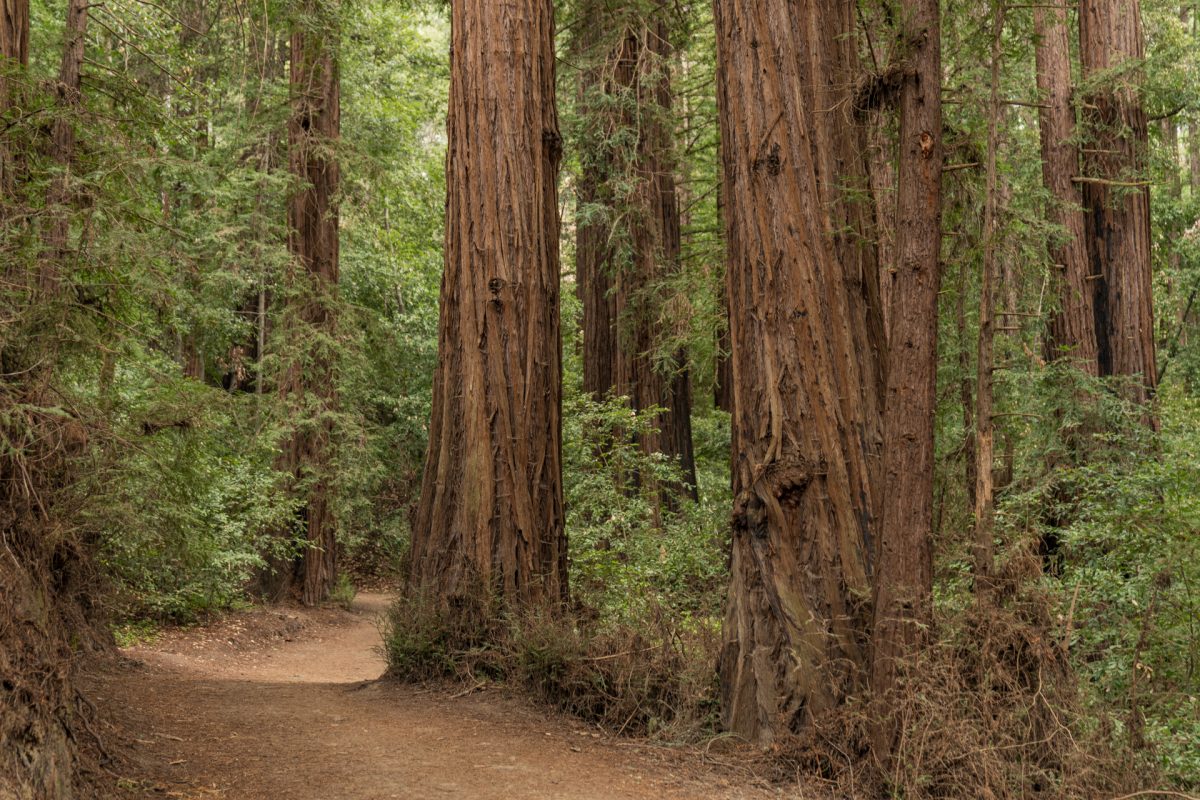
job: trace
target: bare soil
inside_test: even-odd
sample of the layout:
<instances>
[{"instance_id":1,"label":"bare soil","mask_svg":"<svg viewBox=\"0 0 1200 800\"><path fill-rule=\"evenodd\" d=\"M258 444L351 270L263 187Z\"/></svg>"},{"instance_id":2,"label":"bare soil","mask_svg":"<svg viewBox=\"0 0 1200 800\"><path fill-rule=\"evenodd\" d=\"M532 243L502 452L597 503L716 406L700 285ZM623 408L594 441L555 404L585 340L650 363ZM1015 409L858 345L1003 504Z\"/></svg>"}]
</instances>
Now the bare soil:
<instances>
[{"instance_id":1,"label":"bare soil","mask_svg":"<svg viewBox=\"0 0 1200 800\"><path fill-rule=\"evenodd\" d=\"M263 609L231 615L208 626L167 632L155 642L126 649L121 660L96 672L85 690L116 727L103 731L123 797L221 798L231 800L366 800L443 798L658 800L712 800L719 798L816 797L797 787L773 788L736 766L737 754L714 747L677 749L611 737L497 688L469 692L427 689L378 680L385 669L376 622L390 600L385 593L360 594L352 610Z\"/></svg>"}]
</instances>

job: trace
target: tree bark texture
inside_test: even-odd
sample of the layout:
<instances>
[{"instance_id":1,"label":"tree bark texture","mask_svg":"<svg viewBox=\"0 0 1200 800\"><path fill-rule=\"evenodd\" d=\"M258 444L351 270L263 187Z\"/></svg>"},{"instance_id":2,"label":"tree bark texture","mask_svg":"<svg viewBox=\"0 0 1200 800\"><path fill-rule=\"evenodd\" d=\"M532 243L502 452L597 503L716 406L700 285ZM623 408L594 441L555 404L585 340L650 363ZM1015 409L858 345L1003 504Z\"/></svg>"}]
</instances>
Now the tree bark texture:
<instances>
[{"instance_id":1,"label":"tree bark texture","mask_svg":"<svg viewBox=\"0 0 1200 800\"><path fill-rule=\"evenodd\" d=\"M922 642L932 615L932 554L934 435L938 341L938 299L940 279L942 141L940 22L938 0L911 0L904 5L905 70L900 93L894 271L892 275L883 468L886 490L882 496L882 524L875 595L871 675L873 692L885 697L894 687L901 661ZM883 724L877 734L877 747L890 751L894 730Z\"/></svg>"},{"instance_id":2,"label":"tree bark texture","mask_svg":"<svg viewBox=\"0 0 1200 800\"><path fill-rule=\"evenodd\" d=\"M885 333L890 335L896 278L896 236L897 188L894 152L895 146L889 123L890 109L876 108L867 113L867 124L869 153L868 170L872 195L875 207L875 224L878 252L882 319Z\"/></svg>"},{"instance_id":3,"label":"tree bark texture","mask_svg":"<svg viewBox=\"0 0 1200 800\"><path fill-rule=\"evenodd\" d=\"M719 666L724 727L755 742L767 742L788 730L800 730L862 685L881 442L882 333L869 202L863 158L865 136L853 113L850 95L856 63L852 4L839 1L717 0L714 4L716 26L733 382L734 509L731 578Z\"/></svg>"},{"instance_id":4,"label":"tree bark texture","mask_svg":"<svg viewBox=\"0 0 1200 800\"><path fill-rule=\"evenodd\" d=\"M340 136L340 95L336 27L322 27L305 20L292 32L290 84L292 112L288 127L290 171L301 184L288 203L289 247L292 257L289 301L299 306L288 311L306 352L294 354L281 377L279 391L286 402L299 409L301 418L283 448L282 467L291 473L304 495L301 515L307 545L302 555L301 598L306 605L324 601L336 582L338 549L336 523L332 510L328 474L332 453L333 425L331 416L337 404L333 353L329 342L337 335L336 300L339 276L338 193L340 173L336 156L331 150Z\"/></svg>"},{"instance_id":5,"label":"tree bark texture","mask_svg":"<svg viewBox=\"0 0 1200 800\"><path fill-rule=\"evenodd\" d=\"M453 0L451 78L448 126L447 211L439 335L439 361L434 381L430 438L421 494L414 521L409 589L431 595L448 607L462 608L486 592L509 604L562 605L568 596L561 474L561 393L557 176L562 149L555 106L554 18L552 0Z\"/></svg>"},{"instance_id":6,"label":"tree bark texture","mask_svg":"<svg viewBox=\"0 0 1200 800\"><path fill-rule=\"evenodd\" d=\"M1075 179L1081 166L1076 138L1075 110L1072 102L1071 61L1065 0L1054 0L1052 7L1036 6L1033 11L1036 36L1037 83L1041 97L1038 113L1041 144L1043 182L1051 198L1049 221L1061 228L1061 238L1052 242L1050 252L1058 297L1058 307L1050 319L1046 353L1048 359L1067 357L1081 370L1093 376L1098 374L1095 304L1095 288L1091 280L1082 192Z\"/></svg>"},{"instance_id":7,"label":"tree bark texture","mask_svg":"<svg viewBox=\"0 0 1200 800\"><path fill-rule=\"evenodd\" d=\"M63 50L57 85L57 114L53 122L50 155L61 170L51 181L46 197L47 217L43 234L43 251L38 278L39 290L43 295L51 296L57 293L69 253L70 223L70 208L74 195L70 173L75 151L75 119L81 108L81 87L89 3L85 0L68 0Z\"/></svg>"},{"instance_id":8,"label":"tree bark texture","mask_svg":"<svg viewBox=\"0 0 1200 800\"><path fill-rule=\"evenodd\" d=\"M681 249L680 213L673 162L670 63L672 53L665 9L660 9L658 20L612 13L602 4L588 9L585 45L603 52L582 75L581 103L600 134L590 141L580 185L580 202L606 206L605 219L581 224L577 232L577 285L584 311L584 388L599 399L610 392L628 397L635 412L659 406L655 432L641 436L641 449L679 459L694 499L696 482L690 420L691 393L685 353L675 354L675 370L668 374L654 365L653 354L661 345L663 308L656 283L678 269ZM613 39L599 28L618 31L615 45L607 45Z\"/></svg>"},{"instance_id":9,"label":"tree bark texture","mask_svg":"<svg viewBox=\"0 0 1200 800\"><path fill-rule=\"evenodd\" d=\"M15 66L28 67L30 22L28 0L0 0L0 115L4 114L17 103L16 92L4 74ZM0 143L0 193L7 194L13 190L15 182L13 155Z\"/></svg>"},{"instance_id":10,"label":"tree bark texture","mask_svg":"<svg viewBox=\"0 0 1200 800\"><path fill-rule=\"evenodd\" d=\"M715 361L714 402L715 407L732 414L733 410L733 367L730 359L731 345L728 323L729 316L727 284L723 279L720 283L720 306L726 323L717 333L717 353ZM724 220L724 194L720 183L717 187L717 218ZM727 238L724 242L727 262L729 253L736 247Z\"/></svg>"},{"instance_id":11,"label":"tree bark texture","mask_svg":"<svg viewBox=\"0 0 1200 800\"><path fill-rule=\"evenodd\" d=\"M1086 94L1084 100L1085 146L1082 188L1091 271L1089 278L1094 285L1098 367L1101 375L1138 377L1129 399L1146 403L1157 387L1153 322L1149 189L1143 178L1148 155L1148 121L1139 97L1144 44L1139 0L1082 0L1079 11L1080 51Z\"/></svg>"}]
</instances>

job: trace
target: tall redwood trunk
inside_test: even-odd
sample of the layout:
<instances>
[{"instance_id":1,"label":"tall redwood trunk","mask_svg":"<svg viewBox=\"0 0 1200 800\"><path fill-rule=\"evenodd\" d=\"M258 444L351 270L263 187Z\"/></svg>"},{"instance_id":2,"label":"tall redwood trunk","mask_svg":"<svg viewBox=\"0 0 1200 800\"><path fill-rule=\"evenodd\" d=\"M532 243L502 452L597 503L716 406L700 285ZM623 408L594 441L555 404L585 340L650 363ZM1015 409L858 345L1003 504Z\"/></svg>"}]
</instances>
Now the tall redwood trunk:
<instances>
[{"instance_id":1,"label":"tall redwood trunk","mask_svg":"<svg viewBox=\"0 0 1200 800\"><path fill-rule=\"evenodd\" d=\"M280 393L287 402L300 408L303 418L283 447L282 466L293 475L304 495L301 513L307 544L302 556L302 601L308 605L326 599L337 578L337 526L332 512L328 472L331 459L333 428L331 415L337 403L333 354L329 341L336 336L337 321L335 308L339 273L338 211L336 204L340 175L336 156L329 150L340 136L340 96L336 25L303 20L292 33L290 79L292 114L288 127L290 171L301 184L288 204L289 246L293 259L289 302L297 305L288 311L306 352L295 354L280 379Z\"/></svg>"},{"instance_id":2,"label":"tall redwood trunk","mask_svg":"<svg viewBox=\"0 0 1200 800\"><path fill-rule=\"evenodd\" d=\"M839 0L715 1L716 26L734 400L733 426L734 500L731 577L720 660L723 725L758 743L803 726L857 689L863 671L880 440L881 326L875 282L876 257L867 228L872 209L856 199L867 195L862 130L853 116L849 94L855 67L853 4Z\"/></svg>"},{"instance_id":3,"label":"tall redwood trunk","mask_svg":"<svg viewBox=\"0 0 1200 800\"><path fill-rule=\"evenodd\" d=\"M687 354L676 354L675 372L666 375L652 360L662 338L662 308L654 284L678 269L681 248L680 215L673 159L670 64L672 53L665 9L658 9L659 19L650 21L624 7L613 12L603 3L585 11L585 47L602 51L584 55L598 61L581 75L581 99L589 123L603 132L590 144L597 152L586 154L580 194L581 203L608 206L607 220L580 224L577 234L577 285L584 305L584 388L599 398L611 391L629 398L634 409L663 408L656 421L657 432L642 435L640 444L646 453L661 453L680 460L688 485L696 486L690 420L691 402L690 379L684 366ZM612 28L620 34L610 47Z\"/></svg>"},{"instance_id":4,"label":"tall redwood trunk","mask_svg":"<svg viewBox=\"0 0 1200 800\"><path fill-rule=\"evenodd\" d=\"M1143 175L1148 155L1148 121L1139 96L1144 45L1139 0L1082 0L1079 11L1080 51L1084 79L1096 78L1099 82L1084 100L1085 147L1082 188L1092 281L1094 285L1098 364L1101 375L1137 376L1129 398L1146 403L1157 387L1153 320L1149 188Z\"/></svg>"},{"instance_id":5,"label":"tall redwood trunk","mask_svg":"<svg viewBox=\"0 0 1200 800\"><path fill-rule=\"evenodd\" d=\"M942 144L940 22L938 0L911 0L904 5L904 40L909 43L908 60L900 93L895 242L895 269L891 277L890 320L883 458L885 490L882 495L882 523L874 608L874 627L871 671L873 692L884 697L894 688L900 661L922 642L932 615L932 550L934 439L940 273ZM891 747L895 729L884 723L876 735L876 745L886 753Z\"/></svg>"},{"instance_id":6,"label":"tall redwood trunk","mask_svg":"<svg viewBox=\"0 0 1200 800\"><path fill-rule=\"evenodd\" d=\"M728 324L719 330L717 337L717 353L715 363L714 406L732 414L734 407L734 395L733 368L730 358L731 344ZM724 317L726 324L729 317L728 294L725 281L721 281L720 290L720 310ZM724 220L724 195L721 184L718 184L716 204L718 219ZM728 262L728 254L735 245L727 239L724 242L726 250L726 262Z\"/></svg>"},{"instance_id":7,"label":"tall redwood trunk","mask_svg":"<svg viewBox=\"0 0 1200 800\"><path fill-rule=\"evenodd\" d=\"M483 591L510 603L558 605L566 601L568 591L561 480L561 392L557 175L562 150L555 105L554 21L552 0L453 0L451 81L448 123L447 210L439 335L439 361L434 382L430 439L420 500L415 514L409 589L431 594L448 607L464 614Z\"/></svg>"},{"instance_id":8,"label":"tall redwood trunk","mask_svg":"<svg viewBox=\"0 0 1200 800\"><path fill-rule=\"evenodd\" d=\"M75 117L81 108L81 90L89 3L85 0L68 0L63 51L57 85L57 115L53 123L50 153L61 171L51 181L46 197L47 217L43 234L43 252L38 283L42 294L53 295L57 293L69 253L70 213L69 207L73 200L70 171L75 152Z\"/></svg>"},{"instance_id":9,"label":"tall redwood trunk","mask_svg":"<svg viewBox=\"0 0 1200 800\"><path fill-rule=\"evenodd\" d=\"M1042 97L1039 112L1043 182L1051 197L1049 220L1062 228L1062 238L1053 242L1050 251L1058 292L1058 308L1051 318L1046 351L1048 358L1067 357L1083 371L1093 376L1098 374L1094 284L1088 279L1090 272L1081 190L1074 179L1079 175L1080 163L1071 86L1071 64L1065 0L1053 0L1051 8L1036 6L1033 11L1036 34L1037 84Z\"/></svg>"},{"instance_id":10,"label":"tall redwood trunk","mask_svg":"<svg viewBox=\"0 0 1200 800\"><path fill-rule=\"evenodd\" d=\"M4 113L15 103L15 87L10 86L5 74L15 66L28 67L30 25L28 0L0 0L0 114ZM7 148L0 144L0 196L12 191L15 181L13 155L7 152Z\"/></svg>"}]
</instances>

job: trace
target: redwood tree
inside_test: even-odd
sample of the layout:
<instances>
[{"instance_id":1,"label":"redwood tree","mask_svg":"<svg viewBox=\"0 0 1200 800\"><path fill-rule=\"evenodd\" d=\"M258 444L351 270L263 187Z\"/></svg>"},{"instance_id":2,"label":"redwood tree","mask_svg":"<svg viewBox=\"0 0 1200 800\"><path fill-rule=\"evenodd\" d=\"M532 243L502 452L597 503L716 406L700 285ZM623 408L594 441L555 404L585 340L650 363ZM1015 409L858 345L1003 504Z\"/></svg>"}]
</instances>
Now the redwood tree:
<instances>
[{"instance_id":1,"label":"redwood tree","mask_svg":"<svg viewBox=\"0 0 1200 800\"><path fill-rule=\"evenodd\" d=\"M1070 50L1065 0L1053 0L1049 4L1035 6L1033 13L1036 35L1037 82L1041 98L1038 114L1041 145L1043 182L1051 198L1050 221L1062 228L1061 237L1052 242L1051 255L1058 292L1058 307L1051 318L1046 355L1053 358L1065 355L1080 369L1093 376L1098 374L1094 286L1089 280L1090 268L1080 185L1076 181L1080 168L1079 149L1075 139L1076 133L1075 111L1072 103Z\"/></svg>"},{"instance_id":2,"label":"redwood tree","mask_svg":"<svg viewBox=\"0 0 1200 800\"><path fill-rule=\"evenodd\" d=\"M292 474L302 494L301 522L307 544L302 556L302 600L309 605L325 600L336 581L337 559L336 522L332 512L328 474L331 457L333 428L331 415L337 404L332 339L337 330L336 299L339 265L338 213L336 203L339 184L339 165L331 149L340 135L340 99L336 23L313 11L313 17L298 21L292 34L290 84L292 112L288 127L290 171L299 184L288 204L289 244L292 260L286 325L299 336L301 352L291 354L278 387L285 401L298 410L294 429L283 449L281 467Z\"/></svg>"},{"instance_id":3,"label":"redwood tree","mask_svg":"<svg viewBox=\"0 0 1200 800\"><path fill-rule=\"evenodd\" d=\"M29 57L29 0L1 0L0 5L0 114L6 112L12 104L14 89L8 83L5 73L14 66L27 67ZM3 145L0 145L0 193L12 191L14 178L11 160L12 156Z\"/></svg>"},{"instance_id":4,"label":"redwood tree","mask_svg":"<svg viewBox=\"0 0 1200 800\"><path fill-rule=\"evenodd\" d=\"M731 577L720 660L723 725L758 743L802 727L857 689L866 664L865 641L879 464L882 323L879 316L876 256L868 228L871 211L863 161L864 134L853 113L850 93L855 69L854 4L839 1L717 0L715 6L733 385L734 502Z\"/></svg>"},{"instance_id":5,"label":"redwood tree","mask_svg":"<svg viewBox=\"0 0 1200 800\"><path fill-rule=\"evenodd\" d=\"M39 274L39 289L50 297L57 294L69 249L70 217L68 206L74 199L70 171L75 153L75 117L81 105L82 70L84 63L86 33L89 17L89 4L84 0L68 0L63 49L58 80L56 85L58 114L53 122L49 152L61 171L51 180L46 196L47 218L43 235L43 254Z\"/></svg>"},{"instance_id":6,"label":"redwood tree","mask_svg":"<svg viewBox=\"0 0 1200 800\"><path fill-rule=\"evenodd\" d=\"M885 428L883 501L879 564L875 590L872 689L883 697L893 688L900 661L922 640L932 613L932 555L934 436L936 391L938 307L940 272L942 144L940 18L938 0L911 0L904 5L903 39L907 44L900 96L897 213L894 243L896 262L891 284ZM877 735L877 746L890 749L892 730L884 725Z\"/></svg>"},{"instance_id":7,"label":"redwood tree","mask_svg":"<svg viewBox=\"0 0 1200 800\"><path fill-rule=\"evenodd\" d=\"M561 477L561 389L557 177L561 151L556 108L553 0L454 0L451 5L452 43L448 139L446 229L439 329L439 359L434 381L429 444L420 499L414 519L409 589L434 597L446 607L465 613L483 593L508 603L556 605L566 601L568 591Z\"/></svg>"},{"instance_id":8,"label":"redwood tree","mask_svg":"<svg viewBox=\"0 0 1200 800\"><path fill-rule=\"evenodd\" d=\"M581 74L581 104L587 135L579 193L583 220L577 230L577 287L583 305L584 388L598 398L612 392L629 398L634 411L660 407L656 433L643 434L640 444L645 451L679 458L695 498L695 471L690 420L691 394L685 354L676 354L674 369L666 375L652 358L661 345L660 305L654 284L678 269L681 245L680 216L673 159L670 64L672 51L667 20L672 11L662 7L644 8L635 0L614 6L605 2L585 4L580 14L582 57L591 63Z\"/></svg>"},{"instance_id":9,"label":"redwood tree","mask_svg":"<svg viewBox=\"0 0 1200 800\"><path fill-rule=\"evenodd\" d=\"M1150 398L1157 386L1153 323L1149 187L1143 178L1148 156L1148 122L1139 94L1144 46L1139 0L1082 0L1079 11L1080 51L1084 82L1084 169L1081 178L1091 276L1095 289L1095 312L1099 374L1137 377L1130 398L1143 403Z\"/></svg>"}]
</instances>

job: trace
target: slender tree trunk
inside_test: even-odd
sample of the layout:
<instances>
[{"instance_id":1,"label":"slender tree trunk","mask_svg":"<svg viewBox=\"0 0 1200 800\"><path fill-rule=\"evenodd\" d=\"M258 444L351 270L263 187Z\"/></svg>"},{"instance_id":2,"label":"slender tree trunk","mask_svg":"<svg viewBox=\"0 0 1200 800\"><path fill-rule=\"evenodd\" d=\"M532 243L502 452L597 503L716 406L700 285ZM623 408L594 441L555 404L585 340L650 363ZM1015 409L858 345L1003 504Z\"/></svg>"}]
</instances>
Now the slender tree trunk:
<instances>
[{"instance_id":1,"label":"slender tree trunk","mask_svg":"<svg viewBox=\"0 0 1200 800\"><path fill-rule=\"evenodd\" d=\"M1149 188L1144 175L1148 146L1148 121L1139 96L1144 45L1139 0L1082 0L1079 12L1081 62L1085 81L1094 81L1094 88L1084 100L1086 127L1082 189L1095 302L1099 373L1137 378L1129 399L1145 403L1157 388L1153 324Z\"/></svg>"},{"instance_id":2,"label":"slender tree trunk","mask_svg":"<svg viewBox=\"0 0 1200 800\"><path fill-rule=\"evenodd\" d=\"M977 358L976 411L976 486L975 499L974 568L977 596L984 602L990 602L994 555L994 514L995 510L993 389L994 379L995 301L996 295L999 218L999 197L997 165L1001 108L999 96L1005 4L1000 0L994 0L993 16L987 150L985 160L986 179L983 230L983 268L981 284L980 315Z\"/></svg>"},{"instance_id":3,"label":"slender tree trunk","mask_svg":"<svg viewBox=\"0 0 1200 800\"><path fill-rule=\"evenodd\" d=\"M885 491L882 503L882 528L875 595L871 674L873 693L884 698L895 688L902 661L922 644L932 618L932 545L934 454L933 428L936 405L937 336L940 277L942 139L940 21L938 0L911 0L904 6L904 38L909 44L906 75L900 90L900 128L897 178L896 259L892 285L891 322L883 456ZM885 755L892 750L897 729L894 719L882 719L875 733L876 747Z\"/></svg>"},{"instance_id":4,"label":"slender tree trunk","mask_svg":"<svg viewBox=\"0 0 1200 800\"><path fill-rule=\"evenodd\" d=\"M720 660L722 711L725 727L753 741L767 742L785 731L800 729L862 686L881 427L879 409L882 378L878 297L868 285L876 278L876 256L868 230L871 208L855 201L867 194L863 131L853 115L850 94L856 63L852 4L835 0L805 2L717 0L715 6L732 360L734 379L734 502L731 577Z\"/></svg>"},{"instance_id":5,"label":"slender tree trunk","mask_svg":"<svg viewBox=\"0 0 1200 800\"><path fill-rule=\"evenodd\" d=\"M11 86L5 74L15 65L23 68L28 66L30 25L28 0L0 0L0 115L4 114L16 103L16 87ZM4 145L0 143L0 196L11 194L15 186L15 154L9 153Z\"/></svg>"},{"instance_id":6,"label":"slender tree trunk","mask_svg":"<svg viewBox=\"0 0 1200 800\"><path fill-rule=\"evenodd\" d=\"M338 542L328 473L332 456L333 426L331 416L337 404L334 359L330 341L337 335L336 300L339 271L339 247L337 198L340 176L336 155L330 151L340 136L340 101L337 22L314 11L314 18L299 22L291 35L291 90L292 115L288 125L290 170L301 184L288 203L289 249L293 258L289 301L298 305L291 312L303 353L296 354L280 379L280 395L303 415L282 451L282 467L293 475L304 496L301 513L307 544L302 556L302 602L313 605L325 599L336 582Z\"/></svg>"},{"instance_id":7,"label":"slender tree trunk","mask_svg":"<svg viewBox=\"0 0 1200 800\"><path fill-rule=\"evenodd\" d=\"M1052 7L1035 6L1037 82L1042 104L1038 111L1041 146L1043 182L1051 197L1050 221L1062 228L1062 237L1053 240L1050 250L1058 296L1058 308L1051 317L1046 351L1048 360L1066 355L1082 371L1094 376L1098 374L1094 284L1089 280L1090 270L1081 191L1075 179L1079 174L1080 162L1075 127L1075 112L1072 102L1070 53L1065 0L1055 0Z\"/></svg>"},{"instance_id":8,"label":"slender tree trunk","mask_svg":"<svg viewBox=\"0 0 1200 800\"><path fill-rule=\"evenodd\" d=\"M973 513L976 503L977 480L976 475L976 464L974 396L971 368L970 348L968 344L966 312L967 278L969 259L962 255L958 260L959 264L956 304L956 323L959 371L960 375L959 395L963 414L963 427L964 435L962 447L964 465L964 478L967 506Z\"/></svg>"},{"instance_id":9,"label":"slender tree trunk","mask_svg":"<svg viewBox=\"0 0 1200 800\"><path fill-rule=\"evenodd\" d=\"M607 184L614 169L609 153L594 140L581 148L582 168L577 193L580 220L576 227L576 289L582 305L583 389L598 400L604 398L615 386L617 354L617 305L614 293L612 226L607 217L607 209L613 205ZM589 64L580 74L578 101L591 127L597 95L606 92L603 65ZM589 61L594 60L599 37L597 25L588 19L595 9L590 5L581 13L583 29L578 59Z\"/></svg>"},{"instance_id":10,"label":"slender tree trunk","mask_svg":"<svg viewBox=\"0 0 1200 800\"><path fill-rule=\"evenodd\" d=\"M561 605L568 595L561 480L561 386L557 180L561 148L555 104L554 18L552 0L455 0L452 4L452 49L448 139L446 244L439 331L439 363L435 376L428 456L414 527L409 590L427 592L458 613L469 613L482 590L510 603Z\"/></svg>"},{"instance_id":11,"label":"slender tree trunk","mask_svg":"<svg viewBox=\"0 0 1200 800\"><path fill-rule=\"evenodd\" d=\"M75 117L81 109L81 86L89 5L87 0L68 0L63 52L57 86L57 115L53 123L50 153L59 170L52 180L47 191L46 204L48 210L43 237L43 252L38 283L41 293L48 296L56 295L69 254L70 206L74 197L71 174L71 167L75 151Z\"/></svg>"},{"instance_id":12,"label":"slender tree trunk","mask_svg":"<svg viewBox=\"0 0 1200 800\"><path fill-rule=\"evenodd\" d=\"M177 114L182 124L193 128L192 149L185 157L199 161L208 147L208 121L204 102L208 95L207 80L209 71L204 36L206 11L205 0L187 0L182 10L179 44L184 54L196 61L190 73L189 86L190 92L179 96L176 105ZM195 322L190 322L179 332L180 360L184 376L203 382L206 375L205 354L201 348ZM194 187L181 186L177 207L198 215L202 211L204 199ZM197 292L200 282L199 269L194 259L184 259L179 281L190 292Z\"/></svg>"},{"instance_id":13,"label":"slender tree trunk","mask_svg":"<svg viewBox=\"0 0 1200 800\"><path fill-rule=\"evenodd\" d=\"M1188 166L1189 182L1194 192L1200 185L1200 123L1192 122L1188 124Z\"/></svg>"}]
</instances>

